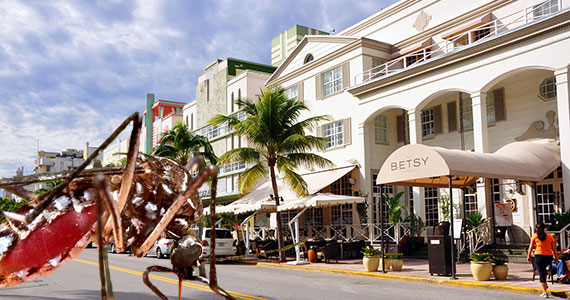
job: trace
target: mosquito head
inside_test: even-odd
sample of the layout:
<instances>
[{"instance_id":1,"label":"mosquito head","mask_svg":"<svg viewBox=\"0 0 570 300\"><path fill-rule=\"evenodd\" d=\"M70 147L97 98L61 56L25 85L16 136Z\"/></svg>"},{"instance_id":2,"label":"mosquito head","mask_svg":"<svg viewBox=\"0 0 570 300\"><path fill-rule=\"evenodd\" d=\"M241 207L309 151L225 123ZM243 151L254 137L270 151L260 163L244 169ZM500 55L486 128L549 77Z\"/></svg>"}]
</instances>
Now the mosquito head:
<instances>
[{"instance_id":1,"label":"mosquito head","mask_svg":"<svg viewBox=\"0 0 570 300\"><path fill-rule=\"evenodd\" d=\"M172 248L170 258L174 271L181 272L186 275L183 277L188 277L192 276L193 267L198 266L198 259L202 252L202 246L199 240L195 237L191 235L186 235L175 241Z\"/></svg>"}]
</instances>

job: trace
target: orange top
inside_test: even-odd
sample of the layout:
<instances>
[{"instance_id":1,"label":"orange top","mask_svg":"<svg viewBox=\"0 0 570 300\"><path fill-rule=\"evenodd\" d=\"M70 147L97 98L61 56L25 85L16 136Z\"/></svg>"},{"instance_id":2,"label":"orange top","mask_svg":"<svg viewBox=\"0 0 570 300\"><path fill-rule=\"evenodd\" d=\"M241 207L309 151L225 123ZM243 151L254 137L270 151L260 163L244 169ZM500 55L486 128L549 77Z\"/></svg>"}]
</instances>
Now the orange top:
<instances>
[{"instance_id":1,"label":"orange top","mask_svg":"<svg viewBox=\"0 0 570 300\"><path fill-rule=\"evenodd\" d=\"M531 238L531 240L535 242L535 247L534 254L537 255L550 255L550 256L554 255L552 248L552 244L555 242L553 237L550 234L546 233L546 238L543 242L539 239L537 234L535 233Z\"/></svg>"}]
</instances>

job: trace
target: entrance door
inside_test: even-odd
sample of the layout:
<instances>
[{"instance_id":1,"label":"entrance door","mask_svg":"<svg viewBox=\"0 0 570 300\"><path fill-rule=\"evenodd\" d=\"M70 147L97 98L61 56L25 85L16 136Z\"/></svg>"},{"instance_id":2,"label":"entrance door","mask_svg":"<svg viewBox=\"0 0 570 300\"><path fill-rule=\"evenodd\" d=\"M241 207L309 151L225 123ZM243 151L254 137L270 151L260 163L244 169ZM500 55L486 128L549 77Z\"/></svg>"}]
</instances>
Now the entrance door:
<instances>
[{"instance_id":1,"label":"entrance door","mask_svg":"<svg viewBox=\"0 0 570 300\"><path fill-rule=\"evenodd\" d=\"M555 213L560 213L565 211L563 187L562 174L561 166L558 169L551 173L542 181L537 184L536 189L536 206L538 221L541 222L548 223L549 216Z\"/></svg>"}]
</instances>

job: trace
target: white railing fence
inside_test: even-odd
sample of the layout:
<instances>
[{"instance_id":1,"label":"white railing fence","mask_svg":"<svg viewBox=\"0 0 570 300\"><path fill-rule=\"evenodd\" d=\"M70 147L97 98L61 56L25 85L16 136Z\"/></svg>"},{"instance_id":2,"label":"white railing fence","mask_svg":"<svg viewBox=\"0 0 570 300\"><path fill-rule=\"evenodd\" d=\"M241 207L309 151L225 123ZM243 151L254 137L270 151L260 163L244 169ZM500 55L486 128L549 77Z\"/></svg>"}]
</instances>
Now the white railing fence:
<instances>
[{"instance_id":1,"label":"white railing fence","mask_svg":"<svg viewBox=\"0 0 570 300\"><path fill-rule=\"evenodd\" d=\"M549 231L549 233L553 234L557 234L559 237L559 242L561 249L567 248L570 244L570 224L569 224L565 226L565 227L558 231Z\"/></svg>"},{"instance_id":2,"label":"white railing fence","mask_svg":"<svg viewBox=\"0 0 570 300\"><path fill-rule=\"evenodd\" d=\"M359 74L355 75L355 83L359 84L403 70L444 54L467 47L475 43L530 23L536 20L557 13L561 8L561 0L557 0L554 5L551 0L529 7L498 19L493 20L477 27L458 34L439 42L427 46L410 54L399 57L374 67Z\"/></svg>"}]
</instances>

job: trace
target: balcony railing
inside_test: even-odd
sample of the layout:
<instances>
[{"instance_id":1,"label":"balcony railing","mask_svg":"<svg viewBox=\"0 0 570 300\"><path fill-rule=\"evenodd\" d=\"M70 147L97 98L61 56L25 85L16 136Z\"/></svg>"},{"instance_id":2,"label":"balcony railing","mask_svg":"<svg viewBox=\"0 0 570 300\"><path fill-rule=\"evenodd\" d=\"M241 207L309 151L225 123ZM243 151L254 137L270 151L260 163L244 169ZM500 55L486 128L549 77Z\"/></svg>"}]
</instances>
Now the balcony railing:
<instances>
[{"instance_id":1,"label":"balcony railing","mask_svg":"<svg viewBox=\"0 0 570 300\"><path fill-rule=\"evenodd\" d=\"M374 67L359 74L355 75L355 83L360 84L414 67L424 62L451 52L466 49L472 45L488 39L493 36L510 31L540 19L554 14L561 10L561 0L549 0L538 5L529 7L498 19L489 22L439 42L425 47L410 54L402 56Z\"/></svg>"}]
</instances>

